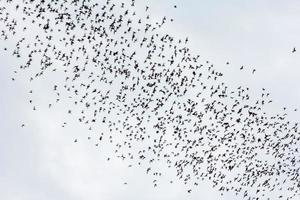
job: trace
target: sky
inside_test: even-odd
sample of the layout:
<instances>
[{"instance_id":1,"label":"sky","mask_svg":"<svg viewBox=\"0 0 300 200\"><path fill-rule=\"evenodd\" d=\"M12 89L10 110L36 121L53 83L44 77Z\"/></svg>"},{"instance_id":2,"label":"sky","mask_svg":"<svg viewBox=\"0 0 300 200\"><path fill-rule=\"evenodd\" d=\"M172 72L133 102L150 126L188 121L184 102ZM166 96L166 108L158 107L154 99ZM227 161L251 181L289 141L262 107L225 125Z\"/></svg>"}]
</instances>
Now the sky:
<instances>
[{"instance_id":1,"label":"sky","mask_svg":"<svg viewBox=\"0 0 300 200\"><path fill-rule=\"evenodd\" d=\"M238 199L233 192L229 192L222 196L215 190L210 182L203 182L191 193L187 193L187 186L180 181L174 180L174 184L169 184L169 180L174 176L174 171L169 170L166 174L158 187L154 188L151 177L146 174L143 167L135 166L129 168L127 163L114 158L107 162L107 155L111 154L109 146L96 147L87 140L82 140L74 145L74 138L84 138L87 134L86 128L65 114L64 103L59 104L55 109L40 108L34 113L28 103L29 99L28 94L29 86L21 74L15 82L11 81L12 74L19 61L1 49L4 44L9 48L9 44L0 41L0 153L0 199L9 200L48 200L52 199L61 200L115 200L120 199L133 200L137 199L154 200L194 200L198 199L213 200L233 200ZM166 15L174 17L174 23L165 27L167 31L179 37L189 37L189 46L192 51L199 54L203 60L208 60L216 66L219 71L223 72L227 84L233 87L237 87L241 85L250 87L253 93L259 93L262 87L266 88L271 93L274 103L268 108L270 112L282 112L285 105L288 109L289 117L292 121L299 121L300 114L291 110L300 107L300 37L300 1L259 0L245 1L229 0L225 1L215 0L206 1L202 0L169 0L163 1L153 0L147 1L150 8L150 13L158 17ZM47 93L49 86L46 81L41 84L35 84L36 92L32 96L41 104L47 105L47 101L52 95ZM255 76L250 73L254 67L257 71ZM67 122L66 127L62 128L62 120ZM294 47L299 47L299 51L292 53ZM241 65L245 66L245 70L239 71ZM173 5L177 5L177 9L173 9ZM20 128L22 124L26 124L24 128ZM229 67L224 63L230 62Z\"/></svg>"}]
</instances>

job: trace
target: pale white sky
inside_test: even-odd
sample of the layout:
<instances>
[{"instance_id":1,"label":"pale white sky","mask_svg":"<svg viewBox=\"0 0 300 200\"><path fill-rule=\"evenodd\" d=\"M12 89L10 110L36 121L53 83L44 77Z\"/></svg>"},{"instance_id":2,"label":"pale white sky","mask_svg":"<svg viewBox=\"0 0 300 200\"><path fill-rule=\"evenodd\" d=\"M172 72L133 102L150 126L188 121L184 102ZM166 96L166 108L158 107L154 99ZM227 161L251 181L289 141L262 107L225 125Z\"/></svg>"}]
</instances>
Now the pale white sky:
<instances>
[{"instance_id":1,"label":"pale white sky","mask_svg":"<svg viewBox=\"0 0 300 200\"><path fill-rule=\"evenodd\" d=\"M4 45L10 48L10 44L0 41L0 129L0 199L7 200L53 200L113 200L122 199L131 200L135 199L158 200L197 200L201 199L210 200L231 200L238 199L231 191L222 196L211 187L211 183L205 182L194 189L191 194L186 193L188 188L181 182L174 179L174 171L169 170L157 188L153 188L152 177L146 175L143 167L134 166L128 169L128 163L115 159L106 162L107 155L111 153L108 145L96 149L92 142L85 139L88 133L86 128L67 115L63 103L59 104L55 109L40 108L34 113L29 105L28 81L22 79L22 75L18 73L18 81L12 82L13 71L18 65L19 61L2 50ZM293 121L299 121L299 113L291 112L295 108L300 108L300 77L300 1L258 0L247 1L229 0L224 1L216 0L205 1L201 0L169 0L165 1L153 0L148 2L151 14L158 18L165 15L174 17L174 23L165 28L171 33L179 37L189 36L189 46L193 52L201 54L201 60L208 60L214 64L218 70L225 74L224 79L229 86L236 87L242 85L249 86L253 93L258 93L263 86L269 90L273 98L274 104L268 108L270 112L281 112L283 106L288 107L289 118ZM47 92L49 86L46 81L35 85L36 91L32 96L42 105L47 105L50 96ZM254 68L258 69L256 75L252 76L250 71ZM73 144L74 138L82 138L79 143ZM291 53L293 47L299 48L295 54ZM63 120L68 123L65 128L61 128ZM244 71L238 70L241 65L246 66ZM231 62L230 66L224 65L227 61ZM173 184L169 184L170 179L174 180ZM176 3L177 9L172 8ZM25 128L20 127L24 122Z\"/></svg>"}]
</instances>

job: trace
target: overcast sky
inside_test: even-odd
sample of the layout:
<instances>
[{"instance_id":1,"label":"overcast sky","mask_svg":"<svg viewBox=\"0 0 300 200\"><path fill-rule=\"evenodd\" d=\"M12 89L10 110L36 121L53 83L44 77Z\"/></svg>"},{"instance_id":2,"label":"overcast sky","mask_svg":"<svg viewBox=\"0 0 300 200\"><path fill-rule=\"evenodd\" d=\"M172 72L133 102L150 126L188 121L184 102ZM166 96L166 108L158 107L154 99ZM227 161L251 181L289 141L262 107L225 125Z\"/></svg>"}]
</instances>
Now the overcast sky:
<instances>
[{"instance_id":1,"label":"overcast sky","mask_svg":"<svg viewBox=\"0 0 300 200\"><path fill-rule=\"evenodd\" d=\"M13 71L18 64L16 59L2 50L3 41L0 41L0 152L0 199L9 200L114 200L122 199L131 200L145 199L150 200L197 200L201 199L210 200L230 200L239 199L232 193L228 193L222 196L211 187L211 183L205 182L197 187L191 194L186 193L187 187L181 182L175 180L174 184L168 184L173 175L172 171L168 172L161 182L159 187L154 188L150 177L145 174L144 168L136 166L128 169L128 164L115 159L106 162L107 155L110 151L108 147L97 148L86 139L74 144L74 138L83 138L87 133L86 128L72 119L66 116L63 104L51 110L42 108L33 113L29 103L27 80L22 80L22 76L18 77L17 81L12 82ZM300 108L300 25L300 1L296 0L285 1L275 0L253 0L249 1L231 0L222 1L218 0L165 0L149 0L150 12L156 16L171 16L175 19L173 24L167 26L167 31L179 37L189 36L190 41L189 46L192 51L201 55L201 59L210 61L221 71L225 74L226 83L234 87L241 85L249 86L253 93L260 91L262 87L267 88L273 97L274 104L269 108L271 112L281 112L284 106L288 107L290 120L299 121L300 113L290 112L295 108ZM36 86L38 92L32 95L43 104L47 105L47 84ZM252 76L250 71L254 68L258 69L256 75ZM298 51L292 55L292 47L299 47ZM67 121L67 126L63 129L61 121ZM246 66L244 71L238 70L241 65ZM226 66L226 61L230 62L230 66ZM177 9L173 9L173 5L177 5ZM25 128L20 127L24 122Z\"/></svg>"}]
</instances>

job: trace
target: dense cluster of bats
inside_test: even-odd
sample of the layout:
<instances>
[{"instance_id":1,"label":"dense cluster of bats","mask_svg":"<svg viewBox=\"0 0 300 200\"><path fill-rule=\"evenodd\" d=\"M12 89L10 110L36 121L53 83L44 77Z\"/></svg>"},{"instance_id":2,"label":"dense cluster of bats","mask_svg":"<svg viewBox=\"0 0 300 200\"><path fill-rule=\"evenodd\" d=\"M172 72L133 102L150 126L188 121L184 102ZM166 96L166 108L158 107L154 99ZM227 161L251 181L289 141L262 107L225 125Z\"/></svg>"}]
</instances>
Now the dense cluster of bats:
<instances>
[{"instance_id":1,"label":"dense cluster of bats","mask_svg":"<svg viewBox=\"0 0 300 200\"><path fill-rule=\"evenodd\" d=\"M145 172L155 177L153 182L154 186L159 186L158 182L163 172L152 167L155 162L161 162L176 170L178 179L194 188L203 180L209 180L219 192L233 192L245 199L267 199L270 192L277 194L278 199L291 199L299 196L300 182L300 136L297 123L290 122L287 118L287 113L273 114L267 113L265 107L273 101L270 95L263 87L259 98L250 97L249 87L229 88L222 73L217 71L212 63L203 61L188 48L189 38L179 38L163 31L164 26L175 22L167 16L155 21L151 15L150 5L142 9L137 6L134 0L121 2L110 0L103 1L83 0L0 0L0 37L1 43L9 43L14 48L1 48L23 63L14 72L13 82L17 80L17 76L28 79L29 84L34 82L43 81L42 76L52 81L55 99L49 99L48 107L52 109L63 99L67 99L68 114L73 115L75 120L86 125L88 129L99 133L92 137L97 147L104 142L110 143L118 158L147 166ZM32 98L29 102L33 110L40 108ZM171 5L169 9L176 9L177 5ZM251 69L250 74L255 74L256 69ZM61 81L55 81L57 77L61 77ZM81 140L76 137L75 144ZM35 92L31 89L28 95ZM100 128L105 126L108 130Z\"/></svg>"}]
</instances>

